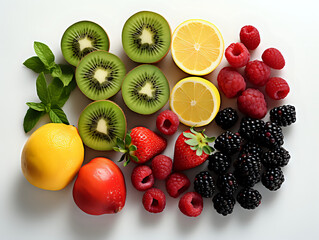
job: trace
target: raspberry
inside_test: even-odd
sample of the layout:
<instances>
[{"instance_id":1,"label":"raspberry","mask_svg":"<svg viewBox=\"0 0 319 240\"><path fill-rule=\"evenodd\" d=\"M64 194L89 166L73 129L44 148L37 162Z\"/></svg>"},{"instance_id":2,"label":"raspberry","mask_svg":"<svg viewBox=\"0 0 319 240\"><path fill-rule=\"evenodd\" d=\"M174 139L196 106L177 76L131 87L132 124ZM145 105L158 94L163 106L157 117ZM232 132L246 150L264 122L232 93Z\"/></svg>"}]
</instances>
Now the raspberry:
<instances>
[{"instance_id":1,"label":"raspberry","mask_svg":"<svg viewBox=\"0 0 319 240\"><path fill-rule=\"evenodd\" d=\"M152 189L149 189L144 193L142 201L143 203L144 208L148 211L152 213L158 213L163 211L165 207L166 203L166 198L164 192L159 189L155 188L150 188Z\"/></svg>"},{"instance_id":2,"label":"raspberry","mask_svg":"<svg viewBox=\"0 0 319 240\"><path fill-rule=\"evenodd\" d=\"M224 93L227 98L231 98L235 97L243 91L244 91L246 87L246 83L242 75L235 70L234 68L228 67L224 67L219 73L217 79L220 90Z\"/></svg>"},{"instance_id":3,"label":"raspberry","mask_svg":"<svg viewBox=\"0 0 319 240\"><path fill-rule=\"evenodd\" d=\"M173 163L172 164L172 159L164 155L158 155L153 159L151 163L151 167L153 174L156 179L163 180L167 178L171 172Z\"/></svg>"},{"instance_id":4,"label":"raspberry","mask_svg":"<svg viewBox=\"0 0 319 240\"><path fill-rule=\"evenodd\" d=\"M187 189L190 185L190 181L186 175L182 173L173 173L167 178L166 183L166 189L168 193L171 197L177 198L180 194L187 190Z\"/></svg>"},{"instance_id":5,"label":"raspberry","mask_svg":"<svg viewBox=\"0 0 319 240\"><path fill-rule=\"evenodd\" d=\"M285 65L285 61L283 56L279 50L275 48L269 48L265 50L262 55L262 59L266 65L267 64L270 67L274 69L282 69Z\"/></svg>"},{"instance_id":6,"label":"raspberry","mask_svg":"<svg viewBox=\"0 0 319 240\"><path fill-rule=\"evenodd\" d=\"M270 77L271 70L264 62L257 60L253 60L255 61L251 61L246 65L245 72L248 81L249 81L257 86L263 86L266 84Z\"/></svg>"},{"instance_id":7,"label":"raspberry","mask_svg":"<svg viewBox=\"0 0 319 240\"><path fill-rule=\"evenodd\" d=\"M189 192L184 195L183 195L179 201L179 208L181 212L187 216L192 217L196 217L200 215L203 209L203 200L202 196L198 193L194 192Z\"/></svg>"},{"instance_id":8,"label":"raspberry","mask_svg":"<svg viewBox=\"0 0 319 240\"><path fill-rule=\"evenodd\" d=\"M242 26L240 33L240 38L241 42L245 45L247 49L252 50L256 49L260 43L260 36L259 32L254 26L248 25L243 27Z\"/></svg>"},{"instance_id":9,"label":"raspberry","mask_svg":"<svg viewBox=\"0 0 319 240\"><path fill-rule=\"evenodd\" d=\"M227 60L232 67L238 68L242 67L246 65L250 59L250 54L248 50L243 43L232 43L226 48L225 52L225 56Z\"/></svg>"},{"instance_id":10,"label":"raspberry","mask_svg":"<svg viewBox=\"0 0 319 240\"><path fill-rule=\"evenodd\" d=\"M263 93L256 89L249 88L242 93L241 96L239 96L237 100L238 108L241 112L252 118L260 119L264 117L266 115L267 111L267 104L264 97Z\"/></svg>"},{"instance_id":11,"label":"raspberry","mask_svg":"<svg viewBox=\"0 0 319 240\"><path fill-rule=\"evenodd\" d=\"M290 90L288 83L283 79L279 77L273 77L271 78L270 78L266 85L265 90L268 96L272 99L277 100L284 99L288 94Z\"/></svg>"},{"instance_id":12,"label":"raspberry","mask_svg":"<svg viewBox=\"0 0 319 240\"><path fill-rule=\"evenodd\" d=\"M156 125L158 130L162 133L166 135L172 135L176 132L179 125L179 119L177 115L173 112L169 110L165 110L159 114L156 120Z\"/></svg>"},{"instance_id":13,"label":"raspberry","mask_svg":"<svg viewBox=\"0 0 319 240\"><path fill-rule=\"evenodd\" d=\"M139 165L134 168L132 172L131 179L133 185L136 189L140 191L144 191L150 188L154 185L154 176L153 176L151 168L145 165Z\"/></svg>"}]
</instances>

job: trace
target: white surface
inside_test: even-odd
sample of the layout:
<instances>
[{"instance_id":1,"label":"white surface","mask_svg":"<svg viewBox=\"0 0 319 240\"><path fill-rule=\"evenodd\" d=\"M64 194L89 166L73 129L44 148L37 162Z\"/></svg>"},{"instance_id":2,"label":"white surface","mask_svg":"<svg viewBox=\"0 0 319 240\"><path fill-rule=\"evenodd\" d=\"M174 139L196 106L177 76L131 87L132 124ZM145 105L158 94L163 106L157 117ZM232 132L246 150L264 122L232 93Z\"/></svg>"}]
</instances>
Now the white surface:
<instances>
[{"instance_id":1,"label":"white surface","mask_svg":"<svg viewBox=\"0 0 319 240\"><path fill-rule=\"evenodd\" d=\"M21 1L13 0L0 2L1 38L0 51L1 85L0 89L1 107L1 150L0 187L1 191L0 204L0 239L170 239L319 239L318 216L318 175L319 163L317 154L318 142L318 128L314 126L319 116L317 91L319 87L318 80L318 17L316 1L164 1L106 1L101 0L81 1ZM35 89L36 74L21 65L26 59L34 55L33 42L40 41L49 45L56 57L56 62L63 63L63 58L60 49L60 39L66 28L75 22L87 19L99 23L109 34L111 47L109 51L121 57L130 71L136 65L125 56L121 44L121 31L124 23L131 15L140 10L151 10L162 14L168 21L173 31L181 21L193 18L201 18L215 23L223 34L226 46L239 40L240 27L250 23L260 30L262 42L257 50L252 53L252 59L260 58L262 51L269 47L275 47L281 50L286 59L286 67L280 71L272 71L273 75L280 76L288 80L292 91L285 100L277 103L271 102L270 106L288 103L296 105L298 122L285 130L285 146L290 152L292 156L290 163L284 170L286 181L278 192L270 192L258 184L256 188L260 190L263 197L262 204L259 208L253 211L244 210L237 204L232 215L225 217L218 215L212 207L211 199L205 199L203 214L195 219L187 218L178 211L178 199L167 198L167 206L163 213L154 215L145 211L141 203L142 194L133 189L129 179L133 164L123 169L127 182L127 200L125 208L116 215L105 215L97 217L86 215L77 208L72 199L72 184L62 191L51 192L38 189L29 184L24 178L20 169L20 155L22 147L30 134L25 134L22 127L23 118L27 108L25 101L38 101ZM76 89L72 94L64 109L67 114L71 124L76 125L80 112L90 101ZM139 125L147 126L155 131L155 115L142 118L125 107L120 92L112 99L121 105L127 116L129 128ZM174 65L170 53L158 66L162 69L169 79L171 88L180 79L187 76ZM86 161L101 155L116 160L119 155L113 153L86 151ZM164 153L172 157L176 135L168 138L169 145ZM221 132L213 122L206 128L209 135L216 135ZM226 64L225 58L217 70L206 77L216 83L217 72ZM192 182L195 173L201 170L205 166L186 172ZM224 98L222 107L235 105L235 100L228 100ZM44 118L37 127L49 120ZM164 190L163 182L156 184ZM179 132L187 128L181 125Z\"/></svg>"}]
</instances>

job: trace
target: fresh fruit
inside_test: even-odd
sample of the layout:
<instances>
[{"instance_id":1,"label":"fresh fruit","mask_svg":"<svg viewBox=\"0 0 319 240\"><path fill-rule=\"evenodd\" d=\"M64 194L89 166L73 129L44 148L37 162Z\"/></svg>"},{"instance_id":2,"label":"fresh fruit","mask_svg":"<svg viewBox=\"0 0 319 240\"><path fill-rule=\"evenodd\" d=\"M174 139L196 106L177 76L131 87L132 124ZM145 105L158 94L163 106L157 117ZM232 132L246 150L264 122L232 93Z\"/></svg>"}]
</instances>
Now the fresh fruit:
<instances>
[{"instance_id":1,"label":"fresh fruit","mask_svg":"<svg viewBox=\"0 0 319 240\"><path fill-rule=\"evenodd\" d=\"M243 67L249 62L250 58L250 54L248 50L243 43L232 43L226 48L225 52L225 56L229 64L233 67L238 68Z\"/></svg>"},{"instance_id":2,"label":"fresh fruit","mask_svg":"<svg viewBox=\"0 0 319 240\"><path fill-rule=\"evenodd\" d=\"M279 50L275 48L268 48L263 52L262 57L263 62L273 69L282 69L285 65L285 60L283 56Z\"/></svg>"},{"instance_id":3,"label":"fresh fruit","mask_svg":"<svg viewBox=\"0 0 319 240\"><path fill-rule=\"evenodd\" d=\"M226 195L233 195L238 188L238 184L235 176L231 173L226 173L219 176L217 180L217 185L221 193L225 194Z\"/></svg>"},{"instance_id":4,"label":"fresh fruit","mask_svg":"<svg viewBox=\"0 0 319 240\"><path fill-rule=\"evenodd\" d=\"M213 24L207 21L199 19L191 19L180 24L175 30L172 37L172 42L171 51L173 59L177 66L185 72L191 75L195 75L199 76L208 74L214 70L220 63L222 59L224 50L224 40L218 28Z\"/></svg>"},{"instance_id":5,"label":"fresh fruit","mask_svg":"<svg viewBox=\"0 0 319 240\"><path fill-rule=\"evenodd\" d=\"M246 142L245 145L242 146L241 151L240 149L239 159L244 158L248 156L252 155L258 158L261 158L263 153L262 147L257 144L253 142Z\"/></svg>"},{"instance_id":6,"label":"fresh fruit","mask_svg":"<svg viewBox=\"0 0 319 240\"><path fill-rule=\"evenodd\" d=\"M259 32L255 27L250 25L245 25L247 26L242 27L240 33L240 39L243 44L248 48L246 49L252 50L256 49L260 43L260 36Z\"/></svg>"},{"instance_id":7,"label":"fresh fruit","mask_svg":"<svg viewBox=\"0 0 319 240\"><path fill-rule=\"evenodd\" d=\"M201 195L195 192L188 192L181 197L179 201L179 205L178 205L181 212L185 215L189 217L196 217L200 215L203 209L203 199Z\"/></svg>"},{"instance_id":8,"label":"fresh fruit","mask_svg":"<svg viewBox=\"0 0 319 240\"><path fill-rule=\"evenodd\" d=\"M154 63L159 61L165 57L169 50L171 42L171 32L170 27L168 23L165 18L158 14L154 12L148 11L142 11L136 13L129 18L125 23L122 32L122 44L125 52L130 59L136 62L143 63Z\"/></svg>"},{"instance_id":9,"label":"fresh fruit","mask_svg":"<svg viewBox=\"0 0 319 240\"><path fill-rule=\"evenodd\" d=\"M209 198L211 198L213 195L215 191L215 186L213 178L211 174L207 171L202 171L195 176L194 183L194 188L195 192L199 193L202 197Z\"/></svg>"},{"instance_id":10,"label":"fresh fruit","mask_svg":"<svg viewBox=\"0 0 319 240\"><path fill-rule=\"evenodd\" d=\"M93 51L99 50L103 50L108 51L109 49L109 39L107 34L102 27L95 23L90 21L82 21L75 23L67 28L62 37L61 46L62 54L67 62L76 67L84 56Z\"/></svg>"},{"instance_id":11,"label":"fresh fruit","mask_svg":"<svg viewBox=\"0 0 319 240\"><path fill-rule=\"evenodd\" d=\"M246 209L250 209L249 210L257 208L261 203L262 197L260 193L258 191L251 188L242 188L237 195L237 201L240 205L241 206Z\"/></svg>"},{"instance_id":12,"label":"fresh fruit","mask_svg":"<svg viewBox=\"0 0 319 240\"><path fill-rule=\"evenodd\" d=\"M133 186L139 191L144 191L153 187L154 183L154 176L150 167L146 165L139 165L134 168L131 175L131 181Z\"/></svg>"},{"instance_id":13,"label":"fresh fruit","mask_svg":"<svg viewBox=\"0 0 319 240\"><path fill-rule=\"evenodd\" d=\"M260 144L269 148L280 147L284 142L283 140L284 138L281 127L280 128L277 124L270 122L266 122L266 123L261 131L259 132L258 137L258 141Z\"/></svg>"},{"instance_id":14,"label":"fresh fruit","mask_svg":"<svg viewBox=\"0 0 319 240\"><path fill-rule=\"evenodd\" d=\"M175 146L174 154L173 169L176 171L181 171L196 167L203 163L213 151L212 147L207 144L215 140L215 137L207 137L207 135L202 132L197 132L192 128L189 130L185 131L179 135L176 141Z\"/></svg>"},{"instance_id":15,"label":"fresh fruit","mask_svg":"<svg viewBox=\"0 0 319 240\"><path fill-rule=\"evenodd\" d=\"M285 127L290 125L295 122L296 122L296 114L295 107L291 105L281 105L283 106L276 107L270 110L270 120L275 123L279 126L283 126Z\"/></svg>"},{"instance_id":16,"label":"fresh fruit","mask_svg":"<svg viewBox=\"0 0 319 240\"><path fill-rule=\"evenodd\" d=\"M162 133L166 135L173 135L177 131L179 124L179 120L178 116L172 111L170 110L166 110L162 112L157 116L156 123L157 129Z\"/></svg>"},{"instance_id":17,"label":"fresh fruit","mask_svg":"<svg viewBox=\"0 0 319 240\"><path fill-rule=\"evenodd\" d=\"M149 189L144 193L142 201L143 203L144 208L149 212L154 213L159 213L163 211L165 207L166 203L166 198L164 192L159 189L155 188L150 188L152 189Z\"/></svg>"},{"instance_id":18,"label":"fresh fruit","mask_svg":"<svg viewBox=\"0 0 319 240\"><path fill-rule=\"evenodd\" d=\"M248 62L245 68L245 74L248 81L255 85L260 87L265 85L266 84L270 77L271 70L264 62L257 60L252 61Z\"/></svg>"},{"instance_id":19,"label":"fresh fruit","mask_svg":"<svg viewBox=\"0 0 319 240\"><path fill-rule=\"evenodd\" d=\"M180 194L186 191L190 185L190 181L186 175L182 173L172 173L166 180L166 189L168 193L171 197L176 198L180 196Z\"/></svg>"},{"instance_id":20,"label":"fresh fruit","mask_svg":"<svg viewBox=\"0 0 319 240\"><path fill-rule=\"evenodd\" d=\"M246 89L246 83L242 75L235 70L234 68L228 67L224 67L219 73L217 77L218 86L220 90L224 93L227 98L232 98L237 96Z\"/></svg>"},{"instance_id":21,"label":"fresh fruit","mask_svg":"<svg viewBox=\"0 0 319 240\"><path fill-rule=\"evenodd\" d=\"M287 165L291 157L288 151L282 147L278 147L280 148L275 148L268 151L264 153L261 159L262 164L266 167L283 167Z\"/></svg>"},{"instance_id":22,"label":"fresh fruit","mask_svg":"<svg viewBox=\"0 0 319 240\"><path fill-rule=\"evenodd\" d=\"M235 165L235 175L238 182L241 186L248 187L252 187L257 183L260 181L261 175L261 164L260 159L255 156L251 155L236 161Z\"/></svg>"},{"instance_id":23,"label":"fresh fruit","mask_svg":"<svg viewBox=\"0 0 319 240\"><path fill-rule=\"evenodd\" d=\"M83 163L84 155L84 149L82 141L75 127L61 123L49 123L42 126L35 131L33 133L26 142L22 151L21 160L21 165L22 171L26 179L33 185L39 188L47 190L60 190L66 187L73 179Z\"/></svg>"},{"instance_id":24,"label":"fresh fruit","mask_svg":"<svg viewBox=\"0 0 319 240\"><path fill-rule=\"evenodd\" d=\"M85 145L95 150L99 150L103 151L108 150L112 150L116 145L116 139L118 138L123 139L126 133L126 119L124 114L122 110L118 105L111 101L107 100L100 100L92 103L87 106L82 112L79 119L78 126L78 130L81 137Z\"/></svg>"},{"instance_id":25,"label":"fresh fruit","mask_svg":"<svg viewBox=\"0 0 319 240\"><path fill-rule=\"evenodd\" d=\"M231 157L221 152L214 152L213 154L209 155L208 160L209 161L208 165L208 169L215 172L218 175L224 173L229 169L231 164Z\"/></svg>"},{"instance_id":26,"label":"fresh fruit","mask_svg":"<svg viewBox=\"0 0 319 240\"><path fill-rule=\"evenodd\" d=\"M212 200L213 201L213 205L216 211L220 214L224 216L225 216L232 213L235 204L235 200L233 196L229 195L226 195L221 193L217 193Z\"/></svg>"},{"instance_id":27,"label":"fresh fruit","mask_svg":"<svg viewBox=\"0 0 319 240\"><path fill-rule=\"evenodd\" d=\"M120 90L122 83L122 81L126 73L126 69L124 64L119 57L115 55L105 51L94 51L94 52L87 54L80 62L76 69L75 77L78 86L81 91L89 98L93 100L104 100L109 98L116 94Z\"/></svg>"},{"instance_id":28,"label":"fresh fruit","mask_svg":"<svg viewBox=\"0 0 319 240\"><path fill-rule=\"evenodd\" d=\"M283 99L287 96L290 91L290 88L287 82L283 79L279 77L273 77L269 79L269 80L266 84L265 90L267 94L271 99L278 100Z\"/></svg>"},{"instance_id":29,"label":"fresh fruit","mask_svg":"<svg viewBox=\"0 0 319 240\"><path fill-rule=\"evenodd\" d=\"M230 131L226 131L217 137L215 141L214 147L218 150L224 153L224 154L231 155L239 151L241 146L241 137L238 133L234 133Z\"/></svg>"},{"instance_id":30,"label":"fresh fruit","mask_svg":"<svg viewBox=\"0 0 319 240\"><path fill-rule=\"evenodd\" d=\"M264 96L263 93L256 89L248 88L237 98L237 102L238 108L241 112L252 118L261 119L267 114L267 104Z\"/></svg>"},{"instance_id":31,"label":"fresh fruit","mask_svg":"<svg viewBox=\"0 0 319 240\"><path fill-rule=\"evenodd\" d=\"M179 118L180 122L188 126L192 126L196 125L198 127L206 125L210 123L215 117L219 110L220 104L220 96L218 91L216 87L209 81L203 78L197 77L188 77L179 81L174 87L171 93L170 100L170 106L171 110L177 114Z\"/></svg>"},{"instance_id":32,"label":"fresh fruit","mask_svg":"<svg viewBox=\"0 0 319 240\"><path fill-rule=\"evenodd\" d=\"M117 147L112 148L119 152L124 153L119 161L123 161L125 158L124 166L128 164L132 160L137 163L140 164L144 163L155 157L157 155L164 151L167 145L167 141L162 137L158 135L152 131L144 127L135 127L127 134L124 142L121 137L117 139Z\"/></svg>"},{"instance_id":33,"label":"fresh fruit","mask_svg":"<svg viewBox=\"0 0 319 240\"><path fill-rule=\"evenodd\" d=\"M238 114L236 110L230 107L228 107L218 112L215 118L215 123L223 129L226 130L234 126L238 120Z\"/></svg>"},{"instance_id":34,"label":"fresh fruit","mask_svg":"<svg viewBox=\"0 0 319 240\"><path fill-rule=\"evenodd\" d=\"M171 158L167 156L163 155L156 155L158 156L154 157L151 163L151 167L153 174L155 178L160 180L164 180L169 176L172 171L172 169L173 163Z\"/></svg>"},{"instance_id":35,"label":"fresh fruit","mask_svg":"<svg viewBox=\"0 0 319 240\"><path fill-rule=\"evenodd\" d=\"M239 131L240 135L245 139L251 141L256 140L257 137L259 133L263 128L265 124L265 123L263 120L250 118L251 117L245 117L241 119Z\"/></svg>"},{"instance_id":36,"label":"fresh fruit","mask_svg":"<svg viewBox=\"0 0 319 240\"><path fill-rule=\"evenodd\" d=\"M88 214L95 215L110 214L119 212L124 207L126 199L126 187L124 177L119 167L112 161L103 157L99 157L93 159L82 167L79 172L73 188L73 198L76 204L80 209Z\"/></svg>"},{"instance_id":37,"label":"fresh fruit","mask_svg":"<svg viewBox=\"0 0 319 240\"><path fill-rule=\"evenodd\" d=\"M161 70L156 66L147 64L143 64L135 68L129 72L126 76L123 81L122 88L122 93L123 99L128 108L137 113L146 115L154 113L162 108L167 102L169 98L170 94L169 84L165 76Z\"/></svg>"},{"instance_id":38,"label":"fresh fruit","mask_svg":"<svg viewBox=\"0 0 319 240\"><path fill-rule=\"evenodd\" d=\"M282 170L278 167L274 167L276 168L270 168L266 170L267 171L263 173L262 178L261 180L263 185L268 189L272 191L275 191L279 189L284 181L285 181L284 176Z\"/></svg>"}]
</instances>

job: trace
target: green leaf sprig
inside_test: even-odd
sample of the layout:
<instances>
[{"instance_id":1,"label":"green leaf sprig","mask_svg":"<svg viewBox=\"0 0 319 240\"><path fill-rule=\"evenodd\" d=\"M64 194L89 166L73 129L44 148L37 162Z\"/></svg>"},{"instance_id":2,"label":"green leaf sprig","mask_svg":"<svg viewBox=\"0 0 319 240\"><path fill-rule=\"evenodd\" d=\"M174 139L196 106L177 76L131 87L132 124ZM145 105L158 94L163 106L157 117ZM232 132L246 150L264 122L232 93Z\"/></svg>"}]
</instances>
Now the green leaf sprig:
<instances>
[{"instance_id":1,"label":"green leaf sprig","mask_svg":"<svg viewBox=\"0 0 319 240\"><path fill-rule=\"evenodd\" d=\"M189 145L192 150L195 151L197 156L201 156L203 152L208 155L210 155L214 150L215 149L207 144L213 142L214 142L216 138L214 137L209 137L205 134L204 133L205 129L200 132L195 131L193 126L190 129L190 132L183 132L183 134L185 138L187 138L189 139L184 142Z\"/></svg>"}]
</instances>

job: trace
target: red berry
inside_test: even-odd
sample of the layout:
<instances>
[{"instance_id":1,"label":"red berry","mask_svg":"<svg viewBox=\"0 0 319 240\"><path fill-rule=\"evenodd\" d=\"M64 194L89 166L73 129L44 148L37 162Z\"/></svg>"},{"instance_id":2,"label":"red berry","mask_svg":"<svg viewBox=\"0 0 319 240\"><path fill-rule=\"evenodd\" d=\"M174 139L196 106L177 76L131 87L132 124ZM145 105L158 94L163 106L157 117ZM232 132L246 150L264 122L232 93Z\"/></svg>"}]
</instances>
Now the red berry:
<instances>
[{"instance_id":1,"label":"red berry","mask_svg":"<svg viewBox=\"0 0 319 240\"><path fill-rule=\"evenodd\" d=\"M279 77L273 77L267 82L266 87L265 89L268 96L272 99L277 100L284 99L288 94L290 90L288 83L283 79Z\"/></svg>"},{"instance_id":2,"label":"red berry","mask_svg":"<svg viewBox=\"0 0 319 240\"><path fill-rule=\"evenodd\" d=\"M244 44L240 43L231 43L227 48L225 52L225 56L230 65L236 68L239 68L244 66L249 62L250 58L250 54L247 48L246 48Z\"/></svg>"},{"instance_id":3,"label":"red berry","mask_svg":"<svg viewBox=\"0 0 319 240\"><path fill-rule=\"evenodd\" d=\"M172 111L168 110L165 110L159 114L156 120L156 125L158 130L162 133L166 135L172 135L177 131L179 124L179 119L177 115Z\"/></svg>"},{"instance_id":4,"label":"red berry","mask_svg":"<svg viewBox=\"0 0 319 240\"><path fill-rule=\"evenodd\" d=\"M254 26L248 25L243 27L242 26L240 33L240 38L241 42L245 45L247 49L252 50L256 49L260 43L260 36L259 32Z\"/></svg>"},{"instance_id":5,"label":"red berry","mask_svg":"<svg viewBox=\"0 0 319 240\"><path fill-rule=\"evenodd\" d=\"M150 167L145 165L139 165L134 168L132 172L131 179L133 185L136 189L140 191L144 191L150 188L154 185L154 177L152 173L152 171Z\"/></svg>"},{"instance_id":6,"label":"red berry","mask_svg":"<svg viewBox=\"0 0 319 240\"><path fill-rule=\"evenodd\" d=\"M199 193L195 192L189 192L184 195L183 195L179 201L179 208L181 212L187 216L192 217L196 217L200 215L203 209L203 199L201 195Z\"/></svg>"},{"instance_id":7,"label":"red berry","mask_svg":"<svg viewBox=\"0 0 319 240\"><path fill-rule=\"evenodd\" d=\"M173 173L167 178L166 183L166 189L168 193L171 197L177 198L180 194L187 190L187 189L190 185L190 181L186 175L182 173Z\"/></svg>"},{"instance_id":8,"label":"red berry","mask_svg":"<svg viewBox=\"0 0 319 240\"><path fill-rule=\"evenodd\" d=\"M263 62L258 60L255 60L250 62L246 65L245 72L246 76L248 80L249 81L254 84L258 86L264 86L267 82L269 80L271 71L269 67Z\"/></svg>"},{"instance_id":9,"label":"red berry","mask_svg":"<svg viewBox=\"0 0 319 240\"><path fill-rule=\"evenodd\" d=\"M235 97L243 91L244 91L246 87L246 83L244 79L241 74L237 72L234 68L228 67L224 67L219 73L217 79L220 90L224 93L227 98L231 98Z\"/></svg>"},{"instance_id":10,"label":"red berry","mask_svg":"<svg viewBox=\"0 0 319 240\"><path fill-rule=\"evenodd\" d=\"M266 65L267 64L270 67L274 69L282 69L285 65L285 61L283 56L280 51L275 48L269 48L265 50L262 55L262 59Z\"/></svg>"},{"instance_id":11,"label":"red berry","mask_svg":"<svg viewBox=\"0 0 319 240\"><path fill-rule=\"evenodd\" d=\"M250 117L254 118L259 119L263 118L266 115L267 111L267 104L264 97L263 93L256 89L249 88L243 92L237 99L238 109L243 113Z\"/></svg>"},{"instance_id":12,"label":"red berry","mask_svg":"<svg viewBox=\"0 0 319 240\"><path fill-rule=\"evenodd\" d=\"M168 177L172 170L173 162L172 164L172 159L164 155L158 155L153 159L151 163L151 167L153 174L156 179L163 180L167 178Z\"/></svg>"},{"instance_id":13,"label":"red berry","mask_svg":"<svg viewBox=\"0 0 319 240\"><path fill-rule=\"evenodd\" d=\"M149 189L144 193L142 201L143 203L144 208L148 211L152 213L158 213L163 211L165 207L166 203L166 198L164 192L159 189L155 188L150 188L152 189Z\"/></svg>"}]
</instances>

